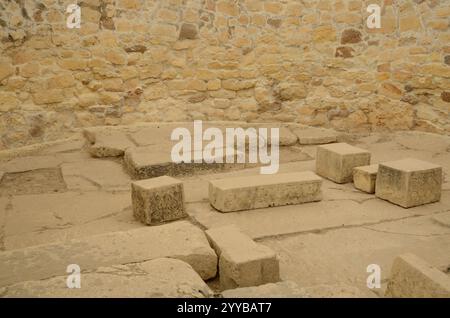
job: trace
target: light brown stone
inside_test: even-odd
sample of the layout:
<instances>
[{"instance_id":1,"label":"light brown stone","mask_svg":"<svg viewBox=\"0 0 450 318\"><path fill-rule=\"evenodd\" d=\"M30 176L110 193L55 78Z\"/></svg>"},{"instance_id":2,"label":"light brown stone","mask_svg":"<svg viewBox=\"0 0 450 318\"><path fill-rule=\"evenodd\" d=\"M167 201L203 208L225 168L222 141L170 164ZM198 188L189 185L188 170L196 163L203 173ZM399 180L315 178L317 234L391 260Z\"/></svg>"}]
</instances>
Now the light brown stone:
<instances>
[{"instance_id":1,"label":"light brown stone","mask_svg":"<svg viewBox=\"0 0 450 318\"><path fill-rule=\"evenodd\" d=\"M407 208L439 201L441 197L442 180L443 176L442 171L442 167L434 164L415 159L409 158L396 161L385 162L379 164L379 169L376 184L376 196L383 199Z\"/></svg>"},{"instance_id":2,"label":"light brown stone","mask_svg":"<svg viewBox=\"0 0 450 318\"><path fill-rule=\"evenodd\" d=\"M353 180L355 188L365 192L373 194L375 191L376 180L378 171L378 165L376 164L374 165L358 167L354 168L353 173Z\"/></svg>"},{"instance_id":3,"label":"light brown stone","mask_svg":"<svg viewBox=\"0 0 450 318\"><path fill-rule=\"evenodd\" d=\"M312 172L298 172L297 173L266 175L262 175L247 177L238 177L214 180L210 181L209 188L209 201L212 206L221 212L228 212L296 204L318 201L322 199L321 185L323 180Z\"/></svg>"},{"instance_id":4,"label":"light brown stone","mask_svg":"<svg viewBox=\"0 0 450 318\"><path fill-rule=\"evenodd\" d=\"M355 147L345 143L336 143L334 144L318 146L317 148L316 163L316 173L337 183L345 183L352 182L353 178L353 169L356 167L368 165L370 164L371 153L366 150Z\"/></svg>"},{"instance_id":5,"label":"light brown stone","mask_svg":"<svg viewBox=\"0 0 450 318\"><path fill-rule=\"evenodd\" d=\"M167 176L163 176L155 178L133 182L131 185L133 213L135 218L146 225L151 225L182 218L187 216L184 205L184 193L183 182Z\"/></svg>"},{"instance_id":6,"label":"light brown stone","mask_svg":"<svg viewBox=\"0 0 450 318\"><path fill-rule=\"evenodd\" d=\"M223 298L304 298L308 296L305 290L298 287L296 283L289 281L282 281L284 282L272 283L266 284L254 287L245 287L234 289L226 290L221 293Z\"/></svg>"},{"instance_id":7,"label":"light brown stone","mask_svg":"<svg viewBox=\"0 0 450 318\"><path fill-rule=\"evenodd\" d=\"M219 267L220 285L223 290L241 287L257 286L262 284L278 282L280 280L279 271L279 261L275 253L269 248L263 245L255 243L251 238L244 234L235 226L226 226L210 229L205 232L213 248L219 257Z\"/></svg>"}]
</instances>

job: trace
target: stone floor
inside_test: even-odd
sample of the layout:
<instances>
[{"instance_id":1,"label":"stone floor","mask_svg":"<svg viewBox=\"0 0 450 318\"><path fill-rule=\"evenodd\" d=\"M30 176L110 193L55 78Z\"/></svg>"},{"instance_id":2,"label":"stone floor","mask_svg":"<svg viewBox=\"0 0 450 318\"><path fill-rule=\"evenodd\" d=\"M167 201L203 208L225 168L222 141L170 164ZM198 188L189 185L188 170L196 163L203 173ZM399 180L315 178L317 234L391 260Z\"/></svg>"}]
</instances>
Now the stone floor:
<instances>
[{"instance_id":1,"label":"stone floor","mask_svg":"<svg viewBox=\"0 0 450 318\"><path fill-rule=\"evenodd\" d=\"M402 208L355 189L352 184L341 185L325 180L323 184L324 199L320 202L231 213L218 213L208 203L208 180L230 176L256 175L260 169L254 166L218 171L203 171L199 174L180 176L185 185L188 221L202 230L221 225L234 224L259 243L271 247L279 255L281 277L308 289L312 296L378 297L383 295L393 260L399 254L412 252L450 275L450 137L418 132L399 132L390 134L338 135L338 139L368 150L372 153L372 163L412 157L442 165L444 172L444 182L441 202L408 209ZM94 158L87 150L85 137L79 133L69 140L0 153L0 255L5 252L32 246L84 238L99 234L137 229L145 226L132 218L130 188L131 178L124 167L122 157ZM314 170L315 145L294 145L282 148L280 172ZM139 145L158 144L158 132L151 127L126 127L124 131L135 136L129 143L136 145L136 140L142 140ZM368 264L379 264L382 270L383 289L371 290L366 287ZM217 291L217 279L207 281L210 287Z\"/></svg>"}]
</instances>

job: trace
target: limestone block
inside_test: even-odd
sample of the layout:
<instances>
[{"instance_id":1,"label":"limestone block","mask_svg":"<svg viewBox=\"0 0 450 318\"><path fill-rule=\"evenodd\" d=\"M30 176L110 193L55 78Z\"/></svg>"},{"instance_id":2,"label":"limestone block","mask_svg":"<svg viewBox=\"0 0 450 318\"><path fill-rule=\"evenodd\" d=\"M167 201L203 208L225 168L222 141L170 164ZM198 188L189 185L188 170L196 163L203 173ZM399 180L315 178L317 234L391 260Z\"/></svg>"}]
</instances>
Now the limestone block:
<instances>
[{"instance_id":1,"label":"limestone block","mask_svg":"<svg viewBox=\"0 0 450 318\"><path fill-rule=\"evenodd\" d=\"M298 287L296 283L289 281L282 281L284 282L272 283L266 284L254 287L245 287L234 289L226 290L222 292L223 298L304 298L308 296L305 290Z\"/></svg>"},{"instance_id":2,"label":"limestone block","mask_svg":"<svg viewBox=\"0 0 450 318\"><path fill-rule=\"evenodd\" d=\"M81 274L81 289L68 289L66 283L67 275L60 276L42 280L33 280L14 284L0 290L3 297L64 297L107 298L129 298L133 297L146 298L197 298L212 297L213 293L203 280L193 269L190 265L178 259L160 258L153 260L125 265L116 265L108 267L101 267L93 271Z\"/></svg>"},{"instance_id":3,"label":"limestone block","mask_svg":"<svg viewBox=\"0 0 450 318\"><path fill-rule=\"evenodd\" d=\"M353 173L353 178L354 186L358 189L365 192L370 193L375 193L375 189L376 181L378 170L378 164L374 164L376 165L365 166L354 168Z\"/></svg>"},{"instance_id":4,"label":"limestone block","mask_svg":"<svg viewBox=\"0 0 450 318\"><path fill-rule=\"evenodd\" d=\"M114 157L123 156L126 149L134 146L131 140L127 138L126 134L120 131L110 130L103 130L101 131L85 129L84 132L85 137L93 144L89 146L89 153L94 157L100 158L105 157Z\"/></svg>"},{"instance_id":5,"label":"limestone block","mask_svg":"<svg viewBox=\"0 0 450 318\"><path fill-rule=\"evenodd\" d=\"M0 252L0 286L10 285L21 281L38 280L61 275L66 275L66 269L69 264L78 264L82 271L108 266L141 262L164 257L175 258L189 263L196 272L205 280L216 276L217 262L217 256L209 244L203 231L186 221L180 221L158 226L146 227L128 231L106 233L79 239L50 244L46 244L8 251Z\"/></svg>"},{"instance_id":6,"label":"limestone block","mask_svg":"<svg viewBox=\"0 0 450 318\"><path fill-rule=\"evenodd\" d=\"M406 208L412 207L425 204L439 201L441 197L442 179L442 167L434 164L414 159L409 158L396 161L387 162L380 164L376 183L376 196L380 198L391 202Z\"/></svg>"},{"instance_id":7,"label":"limestone block","mask_svg":"<svg viewBox=\"0 0 450 318\"><path fill-rule=\"evenodd\" d=\"M401 255L395 259L391 270L391 276L386 291L386 296L391 297L420 298L450 298L450 277L446 275L423 260L416 256L408 253L408 254Z\"/></svg>"},{"instance_id":8,"label":"limestone block","mask_svg":"<svg viewBox=\"0 0 450 318\"><path fill-rule=\"evenodd\" d=\"M148 225L161 223L178 219L185 217L186 215L184 204L184 192L183 183L176 179L166 176L165 176L133 182L131 185L132 193L132 204L134 217L141 222Z\"/></svg>"},{"instance_id":9,"label":"limestone block","mask_svg":"<svg viewBox=\"0 0 450 318\"><path fill-rule=\"evenodd\" d=\"M309 171L301 172L269 175L260 175L211 180L209 184L209 200L211 205L218 210L222 212L229 212L261 208L305 203L308 202L320 201L322 197L321 187L322 183L322 179L314 173Z\"/></svg>"},{"instance_id":10,"label":"limestone block","mask_svg":"<svg viewBox=\"0 0 450 318\"><path fill-rule=\"evenodd\" d=\"M219 257L219 265L220 285L223 290L241 287L257 286L262 284L278 282L280 280L279 273L279 261L275 253L269 248L260 244L255 243L251 238L244 234L234 225L210 229L205 232L211 245Z\"/></svg>"},{"instance_id":11,"label":"limestone block","mask_svg":"<svg viewBox=\"0 0 450 318\"><path fill-rule=\"evenodd\" d=\"M356 167L369 165L371 154L366 150L355 147L345 143L336 143L317 147L316 164L316 173L337 183L345 183L352 182L353 178L353 169Z\"/></svg>"},{"instance_id":12,"label":"limestone block","mask_svg":"<svg viewBox=\"0 0 450 318\"><path fill-rule=\"evenodd\" d=\"M333 143L337 141L337 133L332 130L320 128L309 127L305 128L298 128L293 130L294 134L298 137L300 144L305 145L311 145L326 144Z\"/></svg>"}]
</instances>

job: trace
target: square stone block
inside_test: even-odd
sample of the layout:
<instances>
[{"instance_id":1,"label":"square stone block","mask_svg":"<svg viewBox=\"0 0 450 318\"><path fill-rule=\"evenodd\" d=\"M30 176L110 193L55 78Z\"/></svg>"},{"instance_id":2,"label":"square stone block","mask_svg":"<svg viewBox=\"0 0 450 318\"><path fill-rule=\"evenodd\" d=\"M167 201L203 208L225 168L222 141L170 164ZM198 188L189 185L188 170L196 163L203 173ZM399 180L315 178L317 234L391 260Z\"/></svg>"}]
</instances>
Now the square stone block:
<instances>
[{"instance_id":1,"label":"square stone block","mask_svg":"<svg viewBox=\"0 0 450 318\"><path fill-rule=\"evenodd\" d=\"M331 180L337 183L348 183L353 181L353 169L356 167L365 166L370 164L371 155L369 151L355 147L345 143L336 143L317 147L316 164L316 172L321 176Z\"/></svg>"},{"instance_id":2,"label":"square stone block","mask_svg":"<svg viewBox=\"0 0 450 318\"><path fill-rule=\"evenodd\" d=\"M360 190L371 194L375 193L376 180L378 171L378 164L373 165L365 166L354 168L353 175L354 187Z\"/></svg>"},{"instance_id":3,"label":"square stone block","mask_svg":"<svg viewBox=\"0 0 450 318\"><path fill-rule=\"evenodd\" d=\"M147 225L155 224L178 219L185 217L186 215L184 204L184 192L183 183L180 181L171 177L165 176L133 182L132 185L132 199L133 213L136 219Z\"/></svg>"},{"instance_id":4,"label":"square stone block","mask_svg":"<svg viewBox=\"0 0 450 318\"><path fill-rule=\"evenodd\" d=\"M408 158L401 160L383 163L379 165L379 169L376 184L376 196L380 198L401 206L407 208L435 202L439 201L441 197L442 179L442 167L434 164L415 159Z\"/></svg>"},{"instance_id":5,"label":"square stone block","mask_svg":"<svg viewBox=\"0 0 450 318\"><path fill-rule=\"evenodd\" d=\"M270 248L255 242L249 237L243 233L234 225L210 229L205 232L213 248L219 257L219 265L220 283L222 289L232 289L242 287L258 286L264 284L277 282L280 280L279 271L279 261L275 253Z\"/></svg>"}]
</instances>

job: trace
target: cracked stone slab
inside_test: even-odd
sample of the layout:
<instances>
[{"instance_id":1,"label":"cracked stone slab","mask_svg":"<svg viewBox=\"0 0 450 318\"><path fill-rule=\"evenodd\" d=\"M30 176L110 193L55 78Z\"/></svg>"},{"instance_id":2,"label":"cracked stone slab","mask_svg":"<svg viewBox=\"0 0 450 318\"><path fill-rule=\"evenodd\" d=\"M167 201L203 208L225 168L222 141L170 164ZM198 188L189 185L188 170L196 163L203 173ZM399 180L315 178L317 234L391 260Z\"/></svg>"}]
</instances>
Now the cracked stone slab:
<instances>
[{"instance_id":1,"label":"cracked stone slab","mask_svg":"<svg viewBox=\"0 0 450 318\"><path fill-rule=\"evenodd\" d=\"M11 201L12 207L12 211L8 214L7 223L5 227L5 234L8 241L10 236L12 236L19 240L21 235L28 233L35 233L38 237L40 232L44 232L50 229L61 229L84 223L118 213L131 205L131 200L128 192L115 194L99 191L93 191L91 192L81 193L71 192L48 194L22 195L13 197Z\"/></svg>"},{"instance_id":2,"label":"cracked stone slab","mask_svg":"<svg viewBox=\"0 0 450 318\"><path fill-rule=\"evenodd\" d=\"M433 216L433 220L439 224L446 227L450 228L450 212L446 212L448 213L444 213Z\"/></svg>"},{"instance_id":3,"label":"cracked stone slab","mask_svg":"<svg viewBox=\"0 0 450 318\"><path fill-rule=\"evenodd\" d=\"M81 274L81 288L69 289L66 284L67 275L41 280L21 282L0 289L0 294L4 297L25 297L29 298L40 297L69 297L74 298L78 297L95 298L129 298L133 297L146 298L204 298L213 296L212 291L190 265L177 259L161 258L154 260L126 265L119 265L98 268L93 271Z\"/></svg>"},{"instance_id":4,"label":"cracked stone slab","mask_svg":"<svg viewBox=\"0 0 450 318\"><path fill-rule=\"evenodd\" d=\"M225 290L220 294L225 298L305 298L309 296L304 289L299 287L295 282L287 281L266 284L254 287L244 287L235 289Z\"/></svg>"},{"instance_id":5,"label":"cracked stone slab","mask_svg":"<svg viewBox=\"0 0 450 318\"><path fill-rule=\"evenodd\" d=\"M254 239L305 232L319 232L324 230L345 227L352 227L372 224L384 221L403 219L415 215L427 215L447 210L450 202L450 193L441 202L425 206L408 209L403 208L375 198L360 201L344 199L332 200L325 200L326 189L324 189L324 200L319 202L307 203L301 205L277 207L229 213L222 213L215 210L207 203L188 203L186 207L188 214L207 229L232 224L238 224L242 231Z\"/></svg>"},{"instance_id":6,"label":"cracked stone slab","mask_svg":"<svg viewBox=\"0 0 450 318\"><path fill-rule=\"evenodd\" d=\"M108 233L59 243L42 245L0 253L0 287L30 280L39 280L61 275L66 275L65 271L69 264L78 264L82 271L118 264L126 264L146 261L164 257L175 258L189 263L204 280L212 278L216 275L217 263L217 256L209 244L202 230L185 221L181 221L154 227L145 227L129 231Z\"/></svg>"},{"instance_id":7,"label":"cracked stone slab","mask_svg":"<svg viewBox=\"0 0 450 318\"><path fill-rule=\"evenodd\" d=\"M121 164L107 160L90 159L84 161L65 163L61 165L63 177L67 185L68 189L89 189L93 186L97 186L103 188L128 188L131 181L130 177L125 172Z\"/></svg>"},{"instance_id":8,"label":"cracked stone slab","mask_svg":"<svg viewBox=\"0 0 450 318\"><path fill-rule=\"evenodd\" d=\"M109 130L104 128L100 129L88 129L90 128L84 130L84 134L86 138L91 144L88 149L89 153L94 157L98 158L109 157L116 157L123 156L125 151L129 148L135 146L135 145L127 136L124 132L117 130Z\"/></svg>"},{"instance_id":9,"label":"cracked stone slab","mask_svg":"<svg viewBox=\"0 0 450 318\"><path fill-rule=\"evenodd\" d=\"M56 156L50 155L46 156L33 156L19 157L11 160L5 163L0 165L1 170L6 173L15 173L24 172L41 169L46 169L57 168L62 162L60 158L59 160Z\"/></svg>"}]
</instances>

